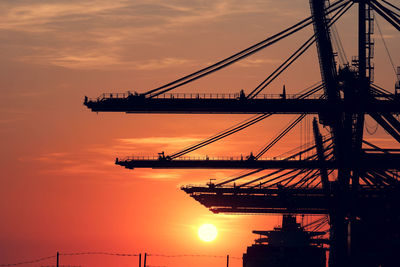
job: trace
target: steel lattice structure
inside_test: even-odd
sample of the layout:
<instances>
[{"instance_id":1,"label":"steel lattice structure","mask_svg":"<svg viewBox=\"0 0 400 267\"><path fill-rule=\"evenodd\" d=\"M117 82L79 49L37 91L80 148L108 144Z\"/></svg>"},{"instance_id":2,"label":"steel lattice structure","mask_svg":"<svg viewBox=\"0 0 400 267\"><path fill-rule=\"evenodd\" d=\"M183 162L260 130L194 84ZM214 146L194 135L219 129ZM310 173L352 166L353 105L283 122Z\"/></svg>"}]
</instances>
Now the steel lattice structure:
<instances>
[{"instance_id":1,"label":"steel lattice structure","mask_svg":"<svg viewBox=\"0 0 400 267\"><path fill-rule=\"evenodd\" d=\"M230 179L201 186L184 186L183 190L213 212L242 213L325 214L329 216L330 230L330 266L399 266L395 261L400 245L400 181L398 173L400 166L400 150L379 147L363 139L366 114L374 119L393 139L394 144L400 143L400 123L395 115L400 114L400 85L398 80L394 92L386 90L373 83L373 42L371 38L373 31L373 12L377 13L400 32L400 9L386 0L339 0L331 4L324 0L310 0L311 16L288 28L250 47L212 65L174 81L143 93L105 94L96 99L85 98L84 104L94 112L157 113L242 114L257 114L242 123L171 155L160 154L153 159L135 158L116 159L116 164L129 168L162 168L249 169L245 173ZM209 94L166 94L170 91L235 63L309 26L313 24L314 34L257 87L249 93L217 95ZM275 114L299 114L297 118L256 155L252 154L246 158L204 159L183 158L184 155L244 129ZM260 94L267 86L315 43L317 48L322 81L305 92L290 96L284 89L281 95L273 97ZM355 3L358 9L358 56L351 64L337 65L331 39L332 27ZM305 148L299 149L280 158L262 158L265 153L309 114L318 115L319 120L313 120L314 142ZM322 136L319 129L320 125L329 128L330 136Z\"/></svg>"}]
</instances>

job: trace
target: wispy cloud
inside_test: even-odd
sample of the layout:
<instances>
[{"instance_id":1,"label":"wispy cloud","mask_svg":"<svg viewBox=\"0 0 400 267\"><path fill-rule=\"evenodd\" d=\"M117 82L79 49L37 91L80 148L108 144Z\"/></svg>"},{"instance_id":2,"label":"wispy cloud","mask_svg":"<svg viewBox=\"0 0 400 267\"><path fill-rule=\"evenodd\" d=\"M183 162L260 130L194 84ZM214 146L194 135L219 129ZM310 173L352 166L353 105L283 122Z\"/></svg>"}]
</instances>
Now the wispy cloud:
<instances>
[{"instance_id":1,"label":"wispy cloud","mask_svg":"<svg viewBox=\"0 0 400 267\"><path fill-rule=\"evenodd\" d=\"M280 62L281 62L281 60L275 59L245 59L247 60L240 61L237 65L241 67L258 67L267 64L274 64Z\"/></svg>"},{"instance_id":2,"label":"wispy cloud","mask_svg":"<svg viewBox=\"0 0 400 267\"><path fill-rule=\"evenodd\" d=\"M127 144L139 144L143 145L154 144L178 144L183 145L191 143L200 141L201 139L200 138L188 137L146 137L144 138L129 138L117 139L117 141Z\"/></svg>"},{"instance_id":3,"label":"wispy cloud","mask_svg":"<svg viewBox=\"0 0 400 267\"><path fill-rule=\"evenodd\" d=\"M6 124L16 122L24 119L22 118L11 118L7 119L0 119L0 124Z\"/></svg>"},{"instance_id":4,"label":"wispy cloud","mask_svg":"<svg viewBox=\"0 0 400 267\"><path fill-rule=\"evenodd\" d=\"M166 68L177 66L187 65L187 64L191 62L191 61L187 59L171 58L165 58L158 60L159 59L150 60L146 62L135 64L135 69L142 70L152 70Z\"/></svg>"},{"instance_id":5,"label":"wispy cloud","mask_svg":"<svg viewBox=\"0 0 400 267\"><path fill-rule=\"evenodd\" d=\"M34 155L20 157L18 160L27 164L33 164L40 167L41 172L50 173L64 176L81 174L94 175L100 175L104 179L112 179L122 173L126 175L127 173L124 168L115 165L113 157L119 154L126 156L132 153L132 151L147 151L148 148L158 147L163 144L165 148L171 148L175 146L186 145L199 140L198 138L190 137L150 137L148 138L124 138L114 140L114 144L105 144L93 145L87 148L83 148L73 153L69 152L56 151ZM175 180L182 178L182 172L166 171L154 170L150 171L138 169L134 171L134 177L138 179Z\"/></svg>"},{"instance_id":6,"label":"wispy cloud","mask_svg":"<svg viewBox=\"0 0 400 267\"><path fill-rule=\"evenodd\" d=\"M24 31L31 31L38 32L47 31L51 29L51 23L55 21L59 21L69 16L87 16L124 7L123 1L98 1L58 1L54 2L42 1L13 1L3 2L0 6L2 9L0 23L0 29L10 29Z\"/></svg>"},{"instance_id":7,"label":"wispy cloud","mask_svg":"<svg viewBox=\"0 0 400 267\"><path fill-rule=\"evenodd\" d=\"M109 68L131 70L155 70L160 69L194 65L194 61L189 59L182 58L168 57L160 59L138 60L129 61L123 58L116 49L108 48L94 50L82 51L71 49L60 50L54 49L49 49L45 52L43 51L36 54L21 56L16 59L21 62L35 62L36 64L47 65L49 64L66 68L82 70L89 69L105 69Z\"/></svg>"},{"instance_id":8,"label":"wispy cloud","mask_svg":"<svg viewBox=\"0 0 400 267\"><path fill-rule=\"evenodd\" d=\"M58 51L47 54L41 54L21 56L16 60L23 62L35 62L36 64L47 65L49 64L62 67L74 69L102 69L112 67L120 67L124 66L129 67L129 64L123 64L119 59L117 55L111 55L113 54L105 55L98 51L86 52L72 51L70 54L66 51Z\"/></svg>"},{"instance_id":9,"label":"wispy cloud","mask_svg":"<svg viewBox=\"0 0 400 267\"><path fill-rule=\"evenodd\" d=\"M148 172L141 174L140 173L140 178L147 179L166 180L175 180L181 178L181 177L182 176L177 173L170 172L156 173L153 170L152 172Z\"/></svg>"},{"instance_id":10,"label":"wispy cloud","mask_svg":"<svg viewBox=\"0 0 400 267\"><path fill-rule=\"evenodd\" d=\"M220 21L230 19L235 15L262 14L273 12L266 1L254 1L244 4L240 1L232 0L219 0L205 3L204 1L166 1L156 0L148 1L142 0L134 1L122 0L110 1L100 0L68 1L64 0L51 2L43 0L33 1L22 1L8 1L0 3L0 32L4 32L0 38L3 44L15 47L23 46L25 52L13 58L24 62L57 66L74 69L123 69L150 70L178 66L185 66L193 64L192 59L172 56L160 59L139 59L140 55L131 56L133 47L137 45L160 46L159 40L164 36L166 40L171 39L170 34L185 29L214 24ZM241 66L253 66L262 62L249 61Z\"/></svg>"},{"instance_id":11,"label":"wispy cloud","mask_svg":"<svg viewBox=\"0 0 400 267\"><path fill-rule=\"evenodd\" d=\"M61 152L52 152L50 153L46 153L36 156L24 156L19 158L19 161L23 162L34 161L44 162L49 163L68 164L75 162L75 161L67 158L71 155L69 153Z\"/></svg>"}]
</instances>

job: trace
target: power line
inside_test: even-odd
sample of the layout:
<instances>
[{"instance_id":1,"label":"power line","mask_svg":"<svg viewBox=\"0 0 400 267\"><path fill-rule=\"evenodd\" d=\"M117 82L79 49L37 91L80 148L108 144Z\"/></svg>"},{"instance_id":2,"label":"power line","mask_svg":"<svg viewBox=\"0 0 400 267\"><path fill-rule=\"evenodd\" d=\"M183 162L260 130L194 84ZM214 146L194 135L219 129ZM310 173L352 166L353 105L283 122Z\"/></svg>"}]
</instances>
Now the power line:
<instances>
[{"instance_id":1,"label":"power line","mask_svg":"<svg viewBox=\"0 0 400 267\"><path fill-rule=\"evenodd\" d=\"M72 253L59 253L60 256L72 256L95 255L103 255L123 257L135 257L140 255L141 254L123 253L101 252L76 252ZM147 254L147 256L160 257L172 258L185 257L197 257L220 258L226 258L226 255L217 255L195 254L178 254L174 255L162 254ZM31 264L40 262L51 259L56 258L56 256L47 256L49 257L44 257L22 262L4 264L0 264L1 267L10 266L14 266L26 264ZM231 259L241 260L243 258L229 256L230 260ZM66 267L67 265L60 265ZM69 265L67 266L74 267Z\"/></svg>"},{"instance_id":2,"label":"power line","mask_svg":"<svg viewBox=\"0 0 400 267\"><path fill-rule=\"evenodd\" d=\"M77 252L75 253L61 253L58 255L68 256L85 255L102 255L117 256L128 257L132 257L139 256L139 254L120 253L100 252Z\"/></svg>"},{"instance_id":3,"label":"power line","mask_svg":"<svg viewBox=\"0 0 400 267\"><path fill-rule=\"evenodd\" d=\"M26 264L31 264L36 263L50 259L55 258L57 257L55 256L47 256L49 257L44 257L32 260L22 262L6 264L0 264L0 266L14 266Z\"/></svg>"},{"instance_id":4,"label":"power line","mask_svg":"<svg viewBox=\"0 0 400 267\"><path fill-rule=\"evenodd\" d=\"M175 255L159 254L147 254L147 256L162 257L172 258L183 257L200 257L217 258L226 258L226 255L223 256L219 255L214 255L196 254L179 254ZM235 259L240 260L243 258L237 257L235 257L229 256L230 259Z\"/></svg>"}]
</instances>

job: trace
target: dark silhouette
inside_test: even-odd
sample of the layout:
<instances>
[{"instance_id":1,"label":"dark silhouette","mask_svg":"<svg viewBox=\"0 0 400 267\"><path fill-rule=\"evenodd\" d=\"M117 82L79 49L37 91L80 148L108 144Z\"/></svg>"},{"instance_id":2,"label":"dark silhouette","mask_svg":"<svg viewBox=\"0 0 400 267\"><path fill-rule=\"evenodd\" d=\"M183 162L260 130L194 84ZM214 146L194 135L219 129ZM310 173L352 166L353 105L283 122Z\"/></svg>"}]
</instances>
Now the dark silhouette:
<instances>
[{"instance_id":1,"label":"dark silhouette","mask_svg":"<svg viewBox=\"0 0 400 267\"><path fill-rule=\"evenodd\" d=\"M311 16L288 28L254 45L210 66L159 87L143 93L122 98L107 96L92 100L85 97L84 104L93 111L139 113L246 113L258 115L213 136L173 154L167 156L162 152L157 160L146 160L134 158L116 160L116 164L129 168L226 168L249 169L248 173L217 183L211 183L204 186L186 186L181 188L213 212L308 214L325 214L329 216L330 229L329 250L329 267L356 266L398 266L397 253L400 249L400 183L398 172L400 168L400 152L392 147L383 148L364 140L365 115L370 115L397 143L400 143L400 122L394 115L400 113L400 101L398 97L400 83L396 81L394 94L374 84L374 68L372 63L374 47L372 38L374 17L373 10L400 32L399 8L385 0L339 0L331 4L323 0L310 0ZM241 90L238 97L223 97L207 96L194 98L177 95L166 96L165 93L217 71L245 58L312 24L315 33L270 75L248 94ZM300 114L295 120L255 155L251 153L247 160L205 159L173 160L184 155L246 128L274 114ZM310 88L300 95L290 96L284 87L279 98L256 97L314 43L316 43L322 82ZM319 115L313 123L314 144L308 144L289 154L277 159L269 160L260 158L309 114ZM331 34L333 24L354 4L358 6L358 55L349 62L335 34ZM326 127L330 133L326 138L320 134L320 126ZM332 35L339 45L336 54L332 46ZM253 175L262 174L259 178L249 178ZM343 62L337 64L337 57Z\"/></svg>"},{"instance_id":2,"label":"dark silhouette","mask_svg":"<svg viewBox=\"0 0 400 267\"><path fill-rule=\"evenodd\" d=\"M325 232L307 231L296 222L296 217L291 215L283 215L282 223L282 227L277 227L272 231L253 231L254 234L260 235L260 238L256 239L254 244L248 247L246 252L243 256L243 267L259 267L266 266L270 267L295 266L320 267L324 267L326 264L325 250L321 245L328 242L328 240L320 238L314 238L325 234Z\"/></svg>"}]
</instances>

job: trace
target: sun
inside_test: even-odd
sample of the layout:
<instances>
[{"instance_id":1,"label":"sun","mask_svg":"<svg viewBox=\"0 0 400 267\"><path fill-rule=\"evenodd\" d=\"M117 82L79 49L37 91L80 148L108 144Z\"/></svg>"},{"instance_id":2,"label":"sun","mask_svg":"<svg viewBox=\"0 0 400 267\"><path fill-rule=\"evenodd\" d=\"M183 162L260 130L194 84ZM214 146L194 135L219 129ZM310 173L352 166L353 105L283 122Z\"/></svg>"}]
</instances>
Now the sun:
<instances>
[{"instance_id":1,"label":"sun","mask_svg":"<svg viewBox=\"0 0 400 267\"><path fill-rule=\"evenodd\" d=\"M210 242L216 239L218 232L217 228L212 224L204 224L200 226L198 230L198 235L201 240L206 242Z\"/></svg>"}]
</instances>

